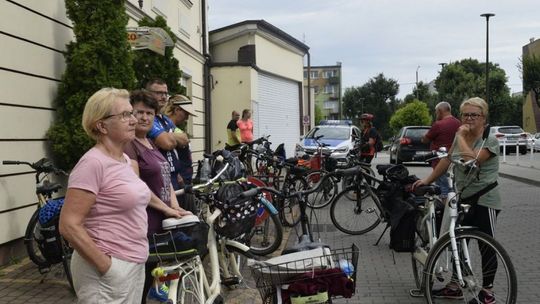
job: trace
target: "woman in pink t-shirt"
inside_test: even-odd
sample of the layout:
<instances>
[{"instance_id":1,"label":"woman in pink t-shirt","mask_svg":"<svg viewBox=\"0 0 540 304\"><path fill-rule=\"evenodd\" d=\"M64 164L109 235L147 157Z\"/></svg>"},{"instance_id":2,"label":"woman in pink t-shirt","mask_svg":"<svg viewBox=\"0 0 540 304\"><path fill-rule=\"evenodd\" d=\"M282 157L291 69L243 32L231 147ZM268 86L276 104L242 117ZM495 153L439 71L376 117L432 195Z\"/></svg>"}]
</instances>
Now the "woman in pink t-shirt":
<instances>
[{"instance_id":1,"label":"woman in pink t-shirt","mask_svg":"<svg viewBox=\"0 0 540 304\"><path fill-rule=\"evenodd\" d=\"M237 125L240 131L241 139L242 142L249 142L253 141L253 123L251 119L251 111L248 109L244 109L242 112L242 118L237 121Z\"/></svg>"},{"instance_id":2,"label":"woman in pink t-shirt","mask_svg":"<svg viewBox=\"0 0 540 304\"><path fill-rule=\"evenodd\" d=\"M81 122L86 133L96 141L95 146L82 156L70 175L64 204L60 217L60 231L74 249L71 265L74 285L79 303L139 303L141 299L144 279L144 264L148 257L147 220L146 207L150 205L172 216L179 216L178 212L162 203L150 200L151 193L148 187L136 174L131 165L131 160L123 152L125 145L134 139L137 120L133 115L128 91L111 88L104 88L92 95L86 103Z\"/></svg>"}]
</instances>

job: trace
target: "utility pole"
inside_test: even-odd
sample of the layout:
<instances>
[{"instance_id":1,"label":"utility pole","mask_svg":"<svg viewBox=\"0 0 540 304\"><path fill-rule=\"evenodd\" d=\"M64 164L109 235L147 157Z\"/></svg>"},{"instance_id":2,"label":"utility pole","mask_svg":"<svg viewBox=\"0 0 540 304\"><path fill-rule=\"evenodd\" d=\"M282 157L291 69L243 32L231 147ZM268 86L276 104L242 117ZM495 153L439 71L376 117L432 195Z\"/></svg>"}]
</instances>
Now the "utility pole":
<instances>
[{"instance_id":1,"label":"utility pole","mask_svg":"<svg viewBox=\"0 0 540 304\"><path fill-rule=\"evenodd\" d=\"M486 19L486 61L485 65L486 91L486 102L488 103L490 102L489 89L489 18L495 16L495 14L491 13L485 13L480 15L481 17L485 17Z\"/></svg>"},{"instance_id":2,"label":"utility pole","mask_svg":"<svg viewBox=\"0 0 540 304\"><path fill-rule=\"evenodd\" d=\"M416 70L416 99L419 100L419 96L418 83L418 71L420 67L419 65Z\"/></svg>"}]
</instances>

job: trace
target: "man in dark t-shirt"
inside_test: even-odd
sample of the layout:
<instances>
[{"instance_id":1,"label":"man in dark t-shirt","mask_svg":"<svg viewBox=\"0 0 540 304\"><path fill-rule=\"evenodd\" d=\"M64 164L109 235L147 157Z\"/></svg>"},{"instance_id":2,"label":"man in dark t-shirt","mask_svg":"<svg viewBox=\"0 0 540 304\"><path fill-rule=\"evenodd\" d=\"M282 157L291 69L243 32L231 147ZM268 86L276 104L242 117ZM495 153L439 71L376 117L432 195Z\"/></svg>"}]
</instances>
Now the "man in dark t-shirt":
<instances>
[{"instance_id":1,"label":"man in dark t-shirt","mask_svg":"<svg viewBox=\"0 0 540 304\"><path fill-rule=\"evenodd\" d=\"M228 123L227 128L227 136L226 149L230 150L234 150L235 149L239 146L241 142L240 135L240 131L237 125L237 121L239 120L240 116L240 115L237 111L233 111L232 114L232 118L230 122Z\"/></svg>"},{"instance_id":2,"label":"man in dark t-shirt","mask_svg":"<svg viewBox=\"0 0 540 304\"><path fill-rule=\"evenodd\" d=\"M426 143L430 142L430 150L437 150L441 147L445 147L448 151L452 144L456 133L461 124L460 120L451 115L451 107L449 103L444 101L437 104L435 108L436 120L432 125L431 129L422 137L422 142ZM445 199L450 190L450 186L446 175L443 175L437 179L435 183L441 188L441 199ZM435 168L439 161L438 158L431 163L432 168Z\"/></svg>"}]
</instances>

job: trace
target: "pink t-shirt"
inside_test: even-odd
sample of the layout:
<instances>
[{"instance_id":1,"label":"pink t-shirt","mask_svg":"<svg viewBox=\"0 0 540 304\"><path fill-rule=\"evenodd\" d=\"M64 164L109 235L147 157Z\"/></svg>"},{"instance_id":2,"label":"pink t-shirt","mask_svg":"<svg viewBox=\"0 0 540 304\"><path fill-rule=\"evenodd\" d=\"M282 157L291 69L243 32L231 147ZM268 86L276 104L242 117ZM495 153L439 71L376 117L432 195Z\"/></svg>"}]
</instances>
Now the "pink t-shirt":
<instances>
[{"instance_id":1,"label":"pink t-shirt","mask_svg":"<svg viewBox=\"0 0 540 304\"><path fill-rule=\"evenodd\" d=\"M249 142L253 141L253 123L251 119L249 119L246 121L240 119L237 121L237 125L240 130L241 140L243 142Z\"/></svg>"},{"instance_id":2,"label":"pink t-shirt","mask_svg":"<svg viewBox=\"0 0 540 304\"><path fill-rule=\"evenodd\" d=\"M151 193L148 187L136 174L130 164L131 160L124 154L127 162L123 163L116 161L94 147L84 154L70 174L68 188L75 188L90 191L96 195L96 202L91 208L85 220L84 224L88 234L94 241L99 249L108 255L127 261L138 263L144 263L147 259L149 251L148 247L147 230L148 223L146 209L149 202Z\"/></svg>"}]
</instances>

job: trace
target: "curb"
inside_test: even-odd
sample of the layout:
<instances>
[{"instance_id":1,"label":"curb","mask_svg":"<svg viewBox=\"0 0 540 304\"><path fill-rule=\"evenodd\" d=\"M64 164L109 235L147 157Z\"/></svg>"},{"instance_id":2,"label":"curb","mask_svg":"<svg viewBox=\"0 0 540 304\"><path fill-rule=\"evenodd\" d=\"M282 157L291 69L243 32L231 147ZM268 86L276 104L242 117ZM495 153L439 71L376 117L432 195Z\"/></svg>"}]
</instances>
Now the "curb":
<instances>
[{"instance_id":1,"label":"curb","mask_svg":"<svg viewBox=\"0 0 540 304\"><path fill-rule=\"evenodd\" d=\"M499 172L499 176L505 178L510 179L524 183L528 184L533 186L540 187L540 180L534 180L527 178L517 176L505 173L503 173Z\"/></svg>"}]
</instances>

